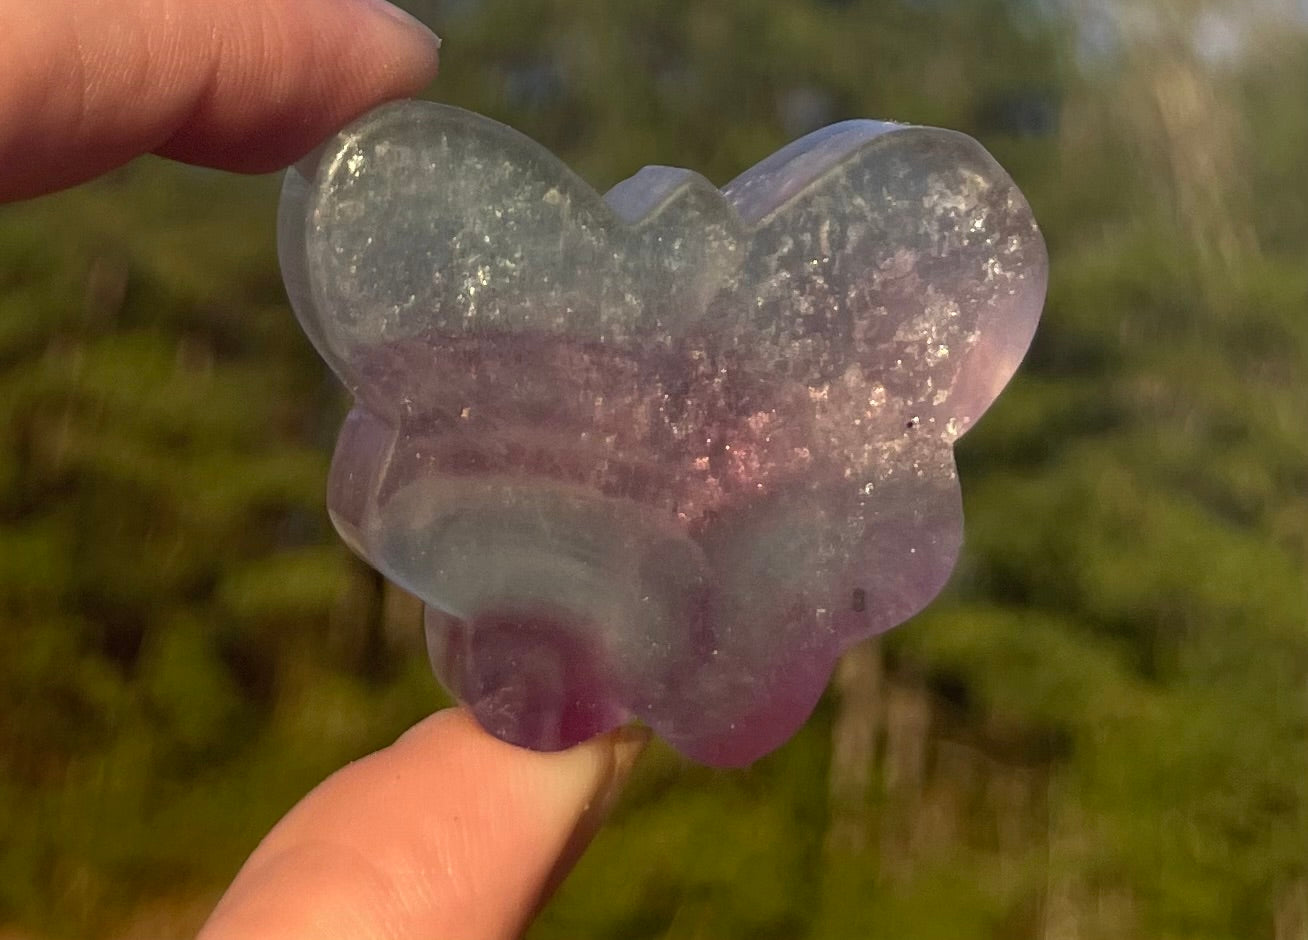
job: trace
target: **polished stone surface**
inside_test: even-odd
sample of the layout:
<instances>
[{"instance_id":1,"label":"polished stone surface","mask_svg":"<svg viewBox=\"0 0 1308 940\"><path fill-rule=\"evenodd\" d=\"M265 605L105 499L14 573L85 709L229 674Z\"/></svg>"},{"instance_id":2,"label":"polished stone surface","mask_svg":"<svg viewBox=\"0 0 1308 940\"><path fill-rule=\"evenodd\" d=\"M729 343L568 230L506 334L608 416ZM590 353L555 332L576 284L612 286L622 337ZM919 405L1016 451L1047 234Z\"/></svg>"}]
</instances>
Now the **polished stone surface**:
<instances>
[{"instance_id":1,"label":"polished stone surface","mask_svg":"<svg viewBox=\"0 0 1308 940\"><path fill-rule=\"evenodd\" d=\"M357 400L338 442L327 499L336 526L355 551L428 604L428 645L436 673L494 735L531 748L558 749L637 717L693 759L722 766L749 762L784 742L810 714L842 649L913 616L948 579L962 539L962 512L952 446L997 396L1025 353L1043 305L1048 259L1029 207L1009 177L973 139L950 131L863 121L834 125L786 147L720 190L691 171L649 167L601 197L538 144L486 118L432 102L388 105L357 121L286 179L279 225L287 288L306 332Z\"/></svg>"}]
</instances>

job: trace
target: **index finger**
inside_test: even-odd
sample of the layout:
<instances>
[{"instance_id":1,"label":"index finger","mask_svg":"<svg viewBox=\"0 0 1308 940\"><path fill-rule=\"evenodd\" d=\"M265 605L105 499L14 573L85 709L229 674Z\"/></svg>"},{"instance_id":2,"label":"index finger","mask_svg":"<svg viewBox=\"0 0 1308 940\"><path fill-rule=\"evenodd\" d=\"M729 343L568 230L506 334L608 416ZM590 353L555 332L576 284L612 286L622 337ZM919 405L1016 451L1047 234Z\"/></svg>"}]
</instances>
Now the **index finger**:
<instances>
[{"instance_id":1,"label":"index finger","mask_svg":"<svg viewBox=\"0 0 1308 940\"><path fill-rule=\"evenodd\" d=\"M45 0L0 3L0 34L6 37L6 55L0 58L0 201L29 197L86 180L150 151L191 163L244 172L266 172L289 164L358 114L383 101L413 94L433 79L439 42L425 27L382 0Z\"/></svg>"}]
</instances>

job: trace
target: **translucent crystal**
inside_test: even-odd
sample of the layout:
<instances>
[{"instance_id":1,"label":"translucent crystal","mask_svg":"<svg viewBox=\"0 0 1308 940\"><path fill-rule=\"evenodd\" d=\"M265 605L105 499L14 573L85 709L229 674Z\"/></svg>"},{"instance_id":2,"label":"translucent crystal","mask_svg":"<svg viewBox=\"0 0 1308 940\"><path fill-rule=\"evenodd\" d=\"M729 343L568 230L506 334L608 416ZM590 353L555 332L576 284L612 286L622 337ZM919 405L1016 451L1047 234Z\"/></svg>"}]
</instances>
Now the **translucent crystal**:
<instances>
[{"instance_id":1,"label":"translucent crystal","mask_svg":"<svg viewBox=\"0 0 1308 940\"><path fill-rule=\"evenodd\" d=\"M286 180L280 219L281 259L290 295L308 336L356 398L336 449L329 487L331 518L353 549L428 605L428 646L436 674L494 735L534 749L559 749L637 717L690 757L719 766L749 762L785 741L811 713L841 650L918 612L947 581L962 539L962 514L952 446L1000 392L1026 351L1043 303L1048 260L1029 207L1009 177L973 139L951 131L864 121L837 124L786 147L720 190L690 171L650 166L601 197L542 147L492 120L450 107L414 101L380 108L345 130Z\"/></svg>"}]
</instances>

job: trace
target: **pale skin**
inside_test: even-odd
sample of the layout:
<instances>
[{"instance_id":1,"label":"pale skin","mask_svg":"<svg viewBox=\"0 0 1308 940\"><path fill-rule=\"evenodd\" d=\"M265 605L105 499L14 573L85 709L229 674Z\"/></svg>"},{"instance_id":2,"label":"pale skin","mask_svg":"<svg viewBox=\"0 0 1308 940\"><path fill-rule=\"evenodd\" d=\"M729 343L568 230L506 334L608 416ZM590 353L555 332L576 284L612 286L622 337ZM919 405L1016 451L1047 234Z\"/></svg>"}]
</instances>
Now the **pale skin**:
<instances>
[{"instance_id":1,"label":"pale skin","mask_svg":"<svg viewBox=\"0 0 1308 940\"><path fill-rule=\"evenodd\" d=\"M0 58L0 202L30 198L88 180L145 153L241 172L268 172L290 164L352 118L382 101L412 95L436 75L438 41L429 32L375 0L0 0L0 32L7 50ZM312 940L347 937L357 940L493 940L518 936L597 830L647 737L640 730L621 730L560 754L536 754L489 738L461 709L433 714L389 747L347 766L317 787L281 821L252 853L200 933L201 940Z\"/></svg>"}]
</instances>

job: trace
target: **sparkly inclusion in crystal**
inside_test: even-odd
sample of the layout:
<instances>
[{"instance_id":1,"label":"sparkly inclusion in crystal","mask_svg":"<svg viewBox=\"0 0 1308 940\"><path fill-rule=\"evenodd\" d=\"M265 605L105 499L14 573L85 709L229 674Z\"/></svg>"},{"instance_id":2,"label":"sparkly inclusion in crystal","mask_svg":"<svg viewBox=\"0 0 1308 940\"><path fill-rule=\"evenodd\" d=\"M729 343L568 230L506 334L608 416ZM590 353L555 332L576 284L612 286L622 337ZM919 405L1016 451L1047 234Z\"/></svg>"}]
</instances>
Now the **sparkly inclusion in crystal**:
<instances>
[{"instance_id":1,"label":"sparkly inclusion in crystal","mask_svg":"<svg viewBox=\"0 0 1308 940\"><path fill-rule=\"evenodd\" d=\"M650 166L601 197L540 145L489 119L447 106L409 101L372 112L329 142L314 166L289 173L281 206L280 249L289 293L307 334L356 399L336 449L328 493L333 522L355 551L426 603L428 648L437 675L495 736L533 749L560 749L637 717L690 757L714 765L743 765L783 743L808 717L843 649L918 612L944 585L960 547L963 520L952 446L1002 390L1026 350L1043 305L1048 259L1028 205L1008 176L974 140L951 131L864 121L837 124L786 147L720 190L690 171Z\"/></svg>"}]
</instances>

